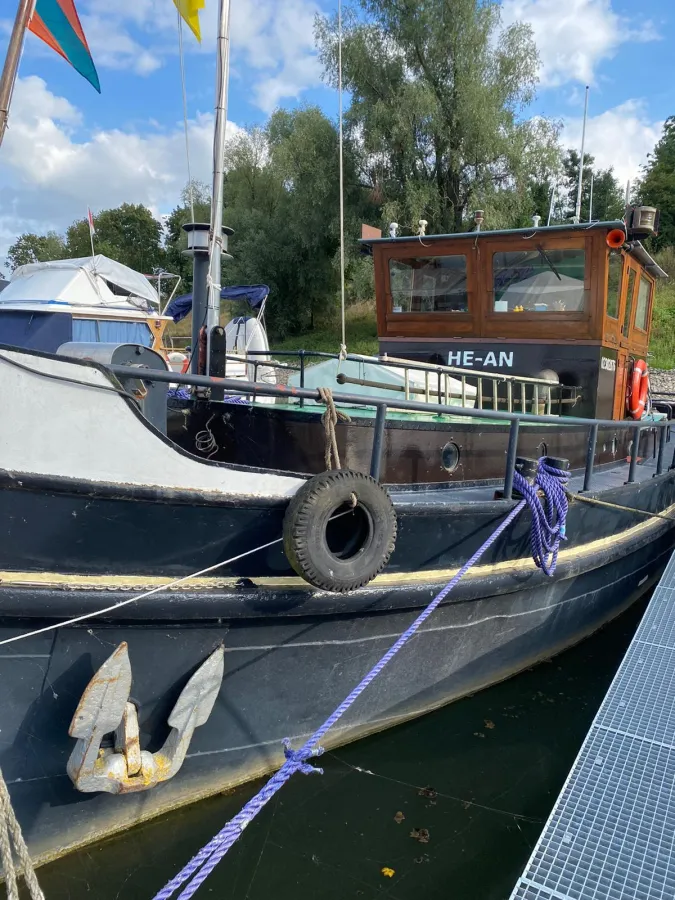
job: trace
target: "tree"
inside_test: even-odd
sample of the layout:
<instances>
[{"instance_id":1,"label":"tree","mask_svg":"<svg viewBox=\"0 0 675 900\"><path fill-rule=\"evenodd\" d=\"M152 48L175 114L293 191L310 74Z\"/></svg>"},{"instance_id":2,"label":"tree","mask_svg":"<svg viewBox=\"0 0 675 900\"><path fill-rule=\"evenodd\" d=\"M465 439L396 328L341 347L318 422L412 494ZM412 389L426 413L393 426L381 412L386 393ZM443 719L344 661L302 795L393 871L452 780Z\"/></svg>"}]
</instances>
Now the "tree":
<instances>
[{"instance_id":1,"label":"tree","mask_svg":"<svg viewBox=\"0 0 675 900\"><path fill-rule=\"evenodd\" d=\"M154 267L163 265L165 258L162 242L162 227L146 206L124 203L120 207L101 211L95 218L96 235L94 239L94 250L124 264L141 273L152 273ZM91 256L91 243L88 220L84 219L71 224L66 233L67 255L73 258Z\"/></svg>"},{"instance_id":2,"label":"tree","mask_svg":"<svg viewBox=\"0 0 675 900\"><path fill-rule=\"evenodd\" d=\"M639 204L654 206L660 210L659 236L651 239L650 244L656 250L675 245L675 116L671 116L665 122L662 136L649 156L647 163L643 170L643 176L636 190L636 199Z\"/></svg>"},{"instance_id":3,"label":"tree","mask_svg":"<svg viewBox=\"0 0 675 900\"><path fill-rule=\"evenodd\" d=\"M187 234L181 227L192 220L194 208L194 221L209 224L211 212L211 200L209 188L201 182L193 180L191 185L187 185L181 194L181 202L166 219L165 257L166 267L173 273L181 276L179 292L184 294L192 289L192 259L183 252L187 249Z\"/></svg>"},{"instance_id":4,"label":"tree","mask_svg":"<svg viewBox=\"0 0 675 900\"><path fill-rule=\"evenodd\" d=\"M522 121L519 114L534 98L539 60L530 27L519 23L501 29L499 4L494 0L358 0L359 8L346 12L343 43L343 81L353 100L345 118L349 134L361 152L361 172L375 199L382 202L385 221L394 219L409 229L416 230L419 218L427 219L431 232L456 231L466 228L467 211L478 206L485 209L492 227L512 223L530 204L526 158L547 157L546 168L555 169L558 158L555 125L542 118L536 122ZM337 72L336 19L318 18L316 29L321 59L329 79L335 84Z\"/></svg>"},{"instance_id":5,"label":"tree","mask_svg":"<svg viewBox=\"0 0 675 900\"><path fill-rule=\"evenodd\" d=\"M44 235L39 235L32 233L23 233L8 250L7 257L11 271L15 270L19 266L36 262L42 262L60 259L68 256L66 245L62 237L53 230Z\"/></svg>"},{"instance_id":6,"label":"tree","mask_svg":"<svg viewBox=\"0 0 675 900\"><path fill-rule=\"evenodd\" d=\"M592 217L594 221L611 221L623 218L625 210L624 194L611 168L604 170L594 168L594 157L585 153L584 158L580 221L588 221L590 216L591 182L593 186L593 202ZM568 149L563 160L564 174L563 187L564 209L562 214L564 219L570 219L574 216L576 207L578 188L580 154L575 149Z\"/></svg>"}]
</instances>

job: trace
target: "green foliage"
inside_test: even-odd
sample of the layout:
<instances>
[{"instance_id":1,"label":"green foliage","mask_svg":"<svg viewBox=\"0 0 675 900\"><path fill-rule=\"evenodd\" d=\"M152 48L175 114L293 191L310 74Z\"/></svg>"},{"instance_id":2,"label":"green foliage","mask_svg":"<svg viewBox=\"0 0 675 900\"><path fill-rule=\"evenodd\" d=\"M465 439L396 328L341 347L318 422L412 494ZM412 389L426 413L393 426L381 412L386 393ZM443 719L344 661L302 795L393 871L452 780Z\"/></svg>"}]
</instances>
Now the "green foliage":
<instances>
[{"instance_id":1,"label":"green foliage","mask_svg":"<svg viewBox=\"0 0 675 900\"><path fill-rule=\"evenodd\" d=\"M611 221L623 218L625 210L625 200L624 193L613 173L613 169L602 170L594 168L594 157L584 153L583 177L580 221L588 221L590 213L591 181L593 182L593 201L592 216L594 221ZM580 153L570 148L566 153L563 162L564 177L563 181L561 218L569 221L575 214L578 186Z\"/></svg>"},{"instance_id":2,"label":"green foliage","mask_svg":"<svg viewBox=\"0 0 675 900\"><path fill-rule=\"evenodd\" d=\"M651 336L650 337L650 365L656 368L670 369L675 368L675 247L671 246L664 249L655 255L659 265L671 276L666 280L657 281L655 295Z\"/></svg>"},{"instance_id":3,"label":"green foliage","mask_svg":"<svg viewBox=\"0 0 675 900\"><path fill-rule=\"evenodd\" d=\"M360 177L382 209L384 222L398 220L406 234L416 230L419 218L428 220L430 232L463 231L469 209L483 207L491 227L502 227L532 208L527 182L535 162L543 169L554 169L558 161L557 126L546 120L522 121L519 114L532 101L537 80L538 57L529 26L516 24L504 29L500 26L500 5L493 0L359 0L358 7L346 13L342 54L344 86L351 94L351 104L346 116L347 129L360 153ZM316 29L321 58L330 80L335 84L337 69L336 19L318 18Z\"/></svg>"},{"instance_id":4,"label":"green foliage","mask_svg":"<svg viewBox=\"0 0 675 900\"><path fill-rule=\"evenodd\" d=\"M141 272L151 273L154 267L163 265L165 257L162 241L162 227L145 206L124 203L120 207L103 211L96 216L95 225L94 250ZM67 230L65 238L51 231L44 235L22 234L7 252L11 270L24 263L91 256L91 243L88 219L75 221Z\"/></svg>"},{"instance_id":5,"label":"green foliage","mask_svg":"<svg viewBox=\"0 0 675 900\"><path fill-rule=\"evenodd\" d=\"M349 352L371 355L378 355L378 342L375 309L375 303L371 300L355 304L347 310L346 321ZM271 342L272 349L280 350L293 350L299 348L334 353L339 349L339 332L337 322L333 320L318 323L311 331L301 335Z\"/></svg>"},{"instance_id":6,"label":"green foliage","mask_svg":"<svg viewBox=\"0 0 675 900\"><path fill-rule=\"evenodd\" d=\"M123 203L120 207L101 211L95 218L96 234L94 238L94 251L126 265L142 273L151 273L154 267L163 265L165 259L162 244L162 226L145 206ZM71 224L66 233L67 256L73 258L91 256L91 243L88 221L84 219Z\"/></svg>"},{"instance_id":7,"label":"green foliage","mask_svg":"<svg viewBox=\"0 0 675 900\"><path fill-rule=\"evenodd\" d=\"M22 265L37 262L45 262L64 258L67 254L66 246L62 237L55 232L51 231L44 235L39 235L32 233L23 233L8 250L7 258L11 271Z\"/></svg>"},{"instance_id":8,"label":"green foliage","mask_svg":"<svg viewBox=\"0 0 675 900\"><path fill-rule=\"evenodd\" d=\"M224 222L235 230L232 246L232 259L223 261L223 284L267 283L271 289L266 318L273 338L299 334L330 318L339 304L339 146L336 126L315 106L292 111L276 110L264 129L256 127L239 133L227 144ZM349 143L344 149L346 235L349 242L346 269L349 301L372 297L372 275L350 236L356 235L362 218L378 218L357 178L355 156ZM181 271L187 285L191 285L191 261L180 253L185 244L180 225L191 218L186 196L168 219L166 253L172 271ZM202 221L209 221L208 194L200 194Z\"/></svg>"},{"instance_id":9,"label":"green foliage","mask_svg":"<svg viewBox=\"0 0 675 900\"><path fill-rule=\"evenodd\" d=\"M671 116L665 122L662 136L648 160L643 172L643 176L636 190L636 201L641 204L657 207L660 211L659 236L650 240L651 249L658 250L675 246L675 116Z\"/></svg>"}]
</instances>

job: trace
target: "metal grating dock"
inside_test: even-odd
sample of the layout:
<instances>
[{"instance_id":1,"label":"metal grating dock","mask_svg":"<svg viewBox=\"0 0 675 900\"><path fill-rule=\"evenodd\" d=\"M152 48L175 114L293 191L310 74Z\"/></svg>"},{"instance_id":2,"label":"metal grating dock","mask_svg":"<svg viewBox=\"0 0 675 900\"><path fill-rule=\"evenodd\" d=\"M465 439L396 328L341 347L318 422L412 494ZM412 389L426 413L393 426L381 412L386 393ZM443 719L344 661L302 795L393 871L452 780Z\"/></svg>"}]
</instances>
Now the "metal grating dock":
<instances>
[{"instance_id":1,"label":"metal grating dock","mask_svg":"<svg viewBox=\"0 0 675 900\"><path fill-rule=\"evenodd\" d=\"M625 657L598 712L549 819L524 872L510 900L673 900L675 896L675 554L672 556Z\"/></svg>"}]
</instances>

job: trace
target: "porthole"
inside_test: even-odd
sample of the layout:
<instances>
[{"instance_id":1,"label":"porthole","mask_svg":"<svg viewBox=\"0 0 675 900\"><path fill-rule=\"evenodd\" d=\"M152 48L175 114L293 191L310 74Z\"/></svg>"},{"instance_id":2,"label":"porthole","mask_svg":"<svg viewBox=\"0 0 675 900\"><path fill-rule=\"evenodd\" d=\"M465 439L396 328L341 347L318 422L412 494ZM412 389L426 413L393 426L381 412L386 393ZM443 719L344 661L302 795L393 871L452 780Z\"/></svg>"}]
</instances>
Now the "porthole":
<instances>
[{"instance_id":1,"label":"porthole","mask_svg":"<svg viewBox=\"0 0 675 900\"><path fill-rule=\"evenodd\" d=\"M460 459L460 448L455 442L447 442L442 449L441 456L442 468L449 473L453 473L458 467Z\"/></svg>"}]
</instances>

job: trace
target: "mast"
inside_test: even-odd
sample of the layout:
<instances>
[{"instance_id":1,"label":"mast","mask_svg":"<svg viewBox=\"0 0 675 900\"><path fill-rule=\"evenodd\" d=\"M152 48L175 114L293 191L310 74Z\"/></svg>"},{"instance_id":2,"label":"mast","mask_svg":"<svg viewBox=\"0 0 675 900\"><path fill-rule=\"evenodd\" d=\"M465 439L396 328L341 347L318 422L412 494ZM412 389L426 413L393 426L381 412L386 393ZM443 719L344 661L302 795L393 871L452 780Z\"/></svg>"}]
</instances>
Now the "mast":
<instances>
[{"instance_id":1,"label":"mast","mask_svg":"<svg viewBox=\"0 0 675 900\"><path fill-rule=\"evenodd\" d=\"M219 0L219 17L216 59L216 86L215 119L213 153L213 176L209 246L209 264L208 293L206 319L207 349L206 357L208 374L210 355L211 329L219 325L220 311L221 264L223 237L222 221L223 217L224 156L226 129L229 74L230 28L230 0Z\"/></svg>"},{"instance_id":2,"label":"mast","mask_svg":"<svg viewBox=\"0 0 675 900\"><path fill-rule=\"evenodd\" d=\"M585 100L581 147L578 187L574 221L577 225L580 221L582 192L585 143L586 126L587 118L589 90L589 86L586 86L585 93Z\"/></svg>"},{"instance_id":3,"label":"mast","mask_svg":"<svg viewBox=\"0 0 675 900\"><path fill-rule=\"evenodd\" d=\"M35 0L19 0L17 12L10 38L6 57L0 81L0 146L3 139L7 124L12 95L17 75L25 33L33 13Z\"/></svg>"}]
</instances>

